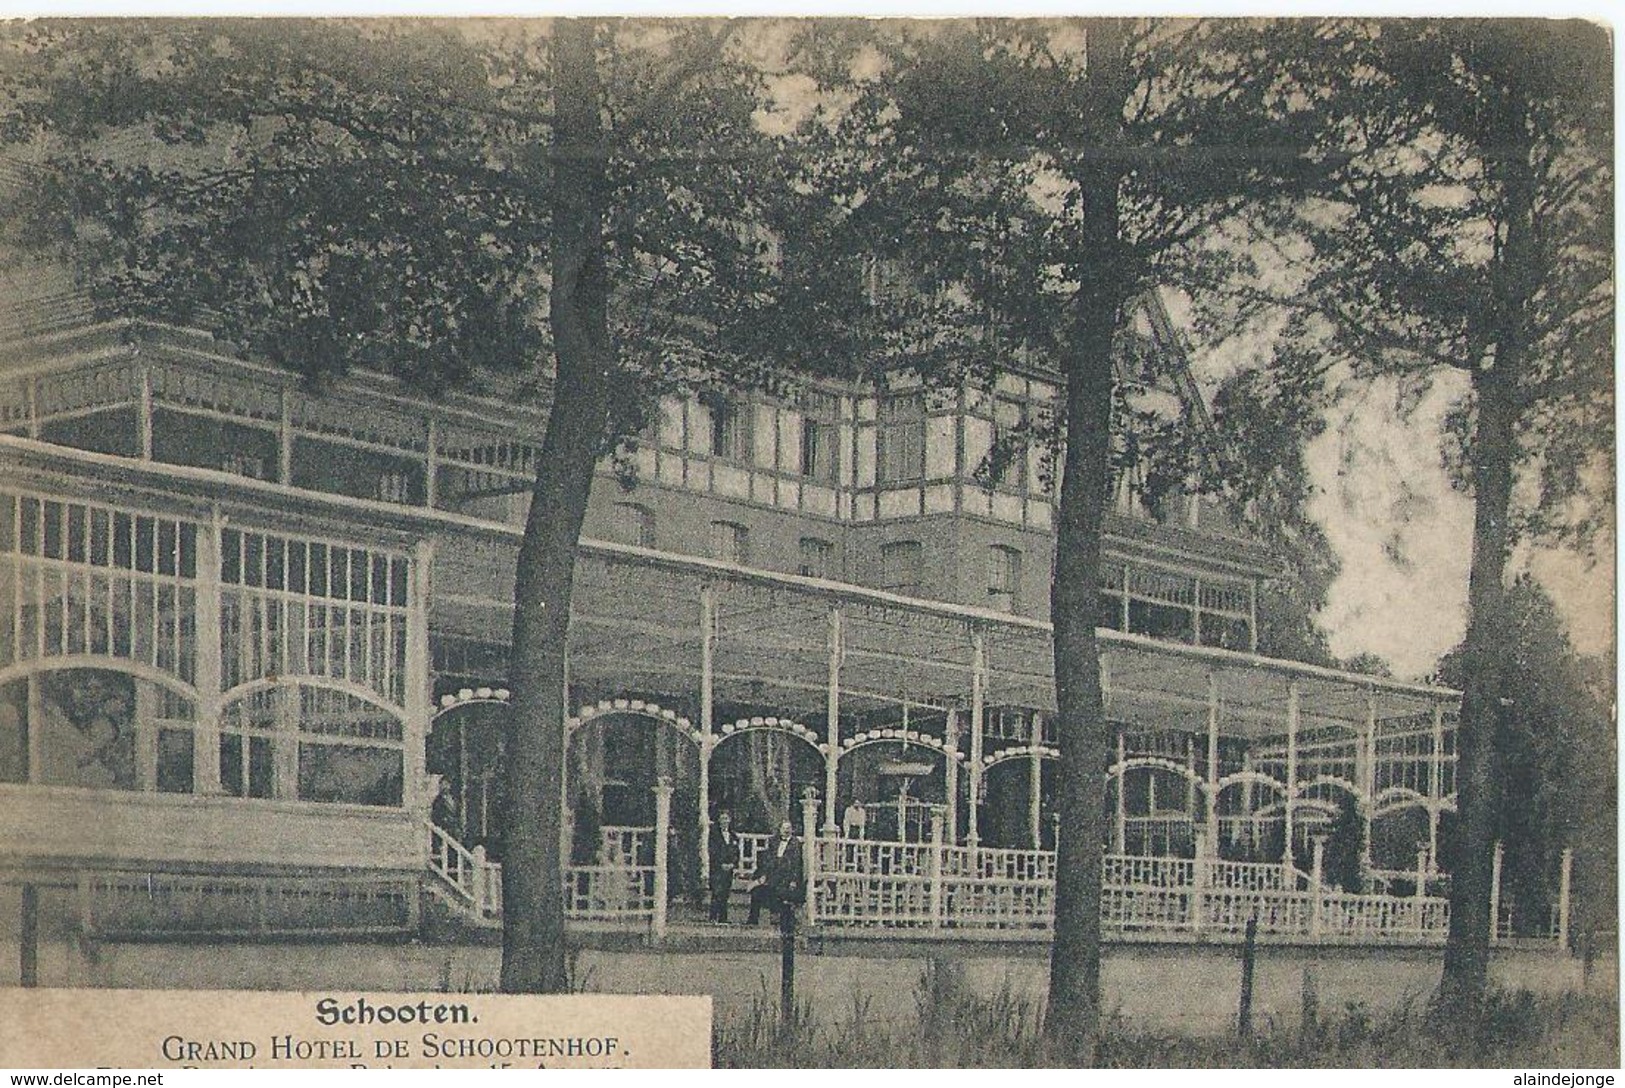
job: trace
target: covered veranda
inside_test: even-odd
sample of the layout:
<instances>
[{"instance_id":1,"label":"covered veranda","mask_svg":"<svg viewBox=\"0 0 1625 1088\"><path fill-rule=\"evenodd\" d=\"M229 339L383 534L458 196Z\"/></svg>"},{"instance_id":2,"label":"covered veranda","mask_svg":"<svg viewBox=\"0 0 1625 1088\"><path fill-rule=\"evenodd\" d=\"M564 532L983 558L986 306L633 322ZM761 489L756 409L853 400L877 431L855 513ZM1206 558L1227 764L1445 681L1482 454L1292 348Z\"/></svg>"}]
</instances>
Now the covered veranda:
<instances>
[{"instance_id":1,"label":"covered veranda","mask_svg":"<svg viewBox=\"0 0 1625 1088\"><path fill-rule=\"evenodd\" d=\"M578 864L653 863L655 808L668 806L671 887L684 891L705 887L710 822L725 807L747 831L747 858L768 829L786 817L824 843L830 865L924 876L933 863L907 854L939 846L938 870L1000 871L1037 885L1048 879L1057 824L1045 765L1055 758L1050 628L1030 619L608 543L583 541L576 585L569 664L571 856ZM1105 630L1100 632L1108 715L1116 729L1116 756L1108 771L1109 853L1134 879L1179 886L1202 878L1297 892L1312 883L1330 893L1434 899L1441 887L1440 828L1454 810L1453 715L1457 692ZM447 644L506 627L508 605L461 596L435 600L431 637ZM437 732L475 729L462 715L494 699L443 669ZM1041 894L1020 910L1042 914Z\"/></svg>"}]
</instances>

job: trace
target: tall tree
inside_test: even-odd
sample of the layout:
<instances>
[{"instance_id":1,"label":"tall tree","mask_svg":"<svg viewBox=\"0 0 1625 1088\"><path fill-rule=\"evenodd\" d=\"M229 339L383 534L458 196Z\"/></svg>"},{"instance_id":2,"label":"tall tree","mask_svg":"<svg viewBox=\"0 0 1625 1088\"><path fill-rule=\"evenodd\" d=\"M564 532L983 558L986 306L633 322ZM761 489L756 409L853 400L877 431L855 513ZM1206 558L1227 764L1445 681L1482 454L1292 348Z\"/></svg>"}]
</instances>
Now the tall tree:
<instances>
[{"instance_id":1,"label":"tall tree","mask_svg":"<svg viewBox=\"0 0 1625 1088\"><path fill-rule=\"evenodd\" d=\"M386 371L425 387L480 385L507 371L506 393L547 405L548 420L518 565L512 654L502 984L506 991L558 991L566 988L559 828L565 715L564 660L577 541L596 464L646 420L656 397L673 389L762 380L756 313L769 267L756 228L763 198L762 79L728 23L693 21L608 24L562 20L553 24L225 21L19 24L0 37L0 137L32 164L36 182L13 238L68 255L103 307L207 324L256 352L320 380L358 365Z\"/></svg>"},{"instance_id":2,"label":"tall tree","mask_svg":"<svg viewBox=\"0 0 1625 1088\"><path fill-rule=\"evenodd\" d=\"M1593 665L1576 653L1552 599L1527 573L1514 579L1508 589L1505 610L1509 625L1496 647L1512 698L1494 745L1499 756L1494 836L1506 849L1501 902L1512 909L1514 930L1522 935L1543 929L1556 902L1563 850L1576 850L1574 919L1580 929L1611 928L1617 913L1617 785L1615 777L1617 743L1611 719L1611 680L1598 689L1592 682ZM1439 675L1446 684L1465 685L1464 656L1459 647L1440 662Z\"/></svg>"},{"instance_id":3,"label":"tall tree","mask_svg":"<svg viewBox=\"0 0 1625 1088\"><path fill-rule=\"evenodd\" d=\"M1129 436L1129 421L1115 412L1125 305L1160 284L1179 285L1192 273L1246 275L1248 258L1208 246L1221 224L1309 184L1319 166L1304 156L1314 98L1291 61L1317 44L1304 25L1107 19L1082 22L1018 22L817 29L801 44L804 65L830 87L829 110L811 121L834 134L819 178L882 274L893 261L902 272L896 298L919 298L923 329L896 329L891 344L925 343L933 352L918 368L947 385L1022 364L1047 366L1065 378L1065 396L1048 425L1063 442L1052 607L1058 716L1060 836L1046 1034L1067 1058L1093 1059L1100 1023L1100 900L1105 778L1113 743L1104 710L1096 630L1105 510Z\"/></svg>"},{"instance_id":4,"label":"tall tree","mask_svg":"<svg viewBox=\"0 0 1625 1088\"><path fill-rule=\"evenodd\" d=\"M1436 1010L1447 1019L1474 1014L1484 994L1488 954L1491 850L1497 809L1497 741L1519 696L1500 646L1510 628L1505 576L1512 547L1520 538L1588 546L1612 515L1614 478L1606 463L1613 444L1610 47L1605 29L1581 23L1461 20L1348 25L1340 28L1339 85L1349 96L1336 117L1341 169L1331 199L1306 209L1307 230L1318 235L1325 264L1304 295L1323 311L1324 361L1346 361L1356 376L1399 375L1413 391L1454 373L1466 389L1452 418L1447 453L1459 484L1473 493L1475 513L1466 638L1459 657L1464 692L1457 743L1460 845L1452 875L1450 928Z\"/></svg>"}]
</instances>

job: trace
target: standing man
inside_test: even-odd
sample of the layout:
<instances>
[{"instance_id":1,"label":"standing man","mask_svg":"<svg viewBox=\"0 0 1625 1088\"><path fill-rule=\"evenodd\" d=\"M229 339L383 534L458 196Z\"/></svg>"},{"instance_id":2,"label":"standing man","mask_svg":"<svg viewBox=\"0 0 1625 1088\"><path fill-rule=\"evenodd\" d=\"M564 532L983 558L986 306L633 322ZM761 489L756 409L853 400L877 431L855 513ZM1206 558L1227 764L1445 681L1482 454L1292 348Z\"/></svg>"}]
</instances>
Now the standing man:
<instances>
[{"instance_id":1,"label":"standing man","mask_svg":"<svg viewBox=\"0 0 1625 1088\"><path fill-rule=\"evenodd\" d=\"M791 930L796 907L805 900L803 861L789 819L785 819L757 860L758 883L752 888L748 924L754 925L759 922L762 906L767 906L778 914L781 927L786 932Z\"/></svg>"},{"instance_id":2,"label":"standing man","mask_svg":"<svg viewBox=\"0 0 1625 1088\"><path fill-rule=\"evenodd\" d=\"M726 811L721 811L711 829L709 837L709 856L711 860L709 917L712 922L727 923L729 904L736 872L741 856L741 845L738 835L731 829L731 815Z\"/></svg>"}]
</instances>

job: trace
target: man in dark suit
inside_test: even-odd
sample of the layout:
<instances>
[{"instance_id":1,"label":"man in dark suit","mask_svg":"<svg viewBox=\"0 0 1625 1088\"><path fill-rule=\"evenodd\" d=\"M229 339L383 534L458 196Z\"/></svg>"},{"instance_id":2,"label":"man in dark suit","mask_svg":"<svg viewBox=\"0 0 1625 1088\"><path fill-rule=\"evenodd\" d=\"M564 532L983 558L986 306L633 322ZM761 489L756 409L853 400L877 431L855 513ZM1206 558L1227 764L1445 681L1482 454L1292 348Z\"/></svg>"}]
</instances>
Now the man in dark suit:
<instances>
[{"instance_id":1,"label":"man in dark suit","mask_svg":"<svg viewBox=\"0 0 1625 1088\"><path fill-rule=\"evenodd\" d=\"M736 871L741 858L741 841L731 826L731 815L722 810L709 831L709 890L710 894L709 917L712 922L727 923L729 903Z\"/></svg>"},{"instance_id":2,"label":"man in dark suit","mask_svg":"<svg viewBox=\"0 0 1625 1088\"><path fill-rule=\"evenodd\" d=\"M794 835L792 823L786 818L757 859L757 884L752 888L748 923L754 925L759 922L762 906L767 906L777 914L782 929L789 930L792 926L795 909L805 898L802 852Z\"/></svg>"}]
</instances>

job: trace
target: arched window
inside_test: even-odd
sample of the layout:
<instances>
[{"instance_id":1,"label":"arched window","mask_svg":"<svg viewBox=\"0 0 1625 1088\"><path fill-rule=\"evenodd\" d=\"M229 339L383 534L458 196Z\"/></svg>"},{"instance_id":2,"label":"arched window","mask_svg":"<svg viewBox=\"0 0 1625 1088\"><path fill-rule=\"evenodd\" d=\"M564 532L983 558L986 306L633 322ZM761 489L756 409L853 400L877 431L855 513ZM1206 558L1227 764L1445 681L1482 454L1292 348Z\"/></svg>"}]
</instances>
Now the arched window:
<instances>
[{"instance_id":1,"label":"arched window","mask_svg":"<svg viewBox=\"0 0 1625 1088\"><path fill-rule=\"evenodd\" d=\"M404 775L403 727L399 718L371 703L342 692L315 686L281 686L255 691L227 705L220 720L220 774L223 791L236 796L295 798L300 800L398 807L402 800Z\"/></svg>"}]
</instances>

